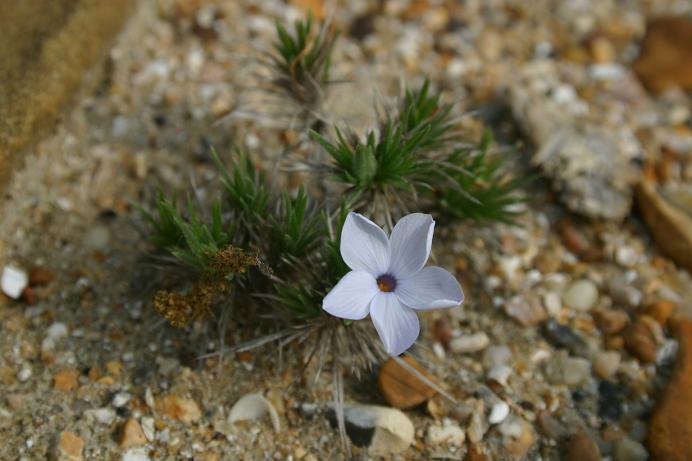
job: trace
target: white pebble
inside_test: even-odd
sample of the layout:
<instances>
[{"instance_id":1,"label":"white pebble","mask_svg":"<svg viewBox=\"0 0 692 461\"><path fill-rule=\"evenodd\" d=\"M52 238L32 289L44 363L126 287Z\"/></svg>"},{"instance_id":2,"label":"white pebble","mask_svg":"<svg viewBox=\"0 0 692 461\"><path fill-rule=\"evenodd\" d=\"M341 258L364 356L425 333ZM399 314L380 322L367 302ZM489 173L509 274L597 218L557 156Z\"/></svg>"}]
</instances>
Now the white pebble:
<instances>
[{"instance_id":1,"label":"white pebble","mask_svg":"<svg viewBox=\"0 0 692 461\"><path fill-rule=\"evenodd\" d=\"M601 351L596 354L593 365L594 373L599 377L603 379L608 379L615 375L621 363L621 356L619 352L615 351Z\"/></svg>"},{"instance_id":2,"label":"white pebble","mask_svg":"<svg viewBox=\"0 0 692 461\"><path fill-rule=\"evenodd\" d=\"M507 381L512 372L512 370L509 366L505 365L496 365L489 370L487 376L488 379L496 382L503 386L507 386Z\"/></svg>"},{"instance_id":3,"label":"white pebble","mask_svg":"<svg viewBox=\"0 0 692 461\"><path fill-rule=\"evenodd\" d=\"M471 353L480 351L484 349L489 345L490 341L488 337L484 332L460 336L451 340L449 346L452 351L458 353Z\"/></svg>"},{"instance_id":4,"label":"white pebble","mask_svg":"<svg viewBox=\"0 0 692 461\"><path fill-rule=\"evenodd\" d=\"M150 461L150 459L145 448L139 447L141 448L132 448L126 451L122 456L121 461Z\"/></svg>"},{"instance_id":5,"label":"white pebble","mask_svg":"<svg viewBox=\"0 0 692 461\"><path fill-rule=\"evenodd\" d=\"M592 280L582 279L572 283L563 295L563 299L566 304L573 309L580 311L588 311L595 305L598 299L598 289Z\"/></svg>"},{"instance_id":6,"label":"white pebble","mask_svg":"<svg viewBox=\"0 0 692 461\"><path fill-rule=\"evenodd\" d=\"M509 406L505 401L501 401L493 405L488 420L490 424L498 424L505 420L509 414L510 410Z\"/></svg>"},{"instance_id":7,"label":"white pebble","mask_svg":"<svg viewBox=\"0 0 692 461\"><path fill-rule=\"evenodd\" d=\"M54 340L58 340L63 338L68 335L68 328L64 323L60 322L54 322L47 330L46 336Z\"/></svg>"},{"instance_id":8,"label":"white pebble","mask_svg":"<svg viewBox=\"0 0 692 461\"><path fill-rule=\"evenodd\" d=\"M153 442L155 438L155 430L154 419L151 417L143 417L141 420L141 427L146 438L151 442Z\"/></svg>"},{"instance_id":9,"label":"white pebble","mask_svg":"<svg viewBox=\"0 0 692 461\"><path fill-rule=\"evenodd\" d=\"M433 446L445 444L455 446L463 446L465 439L465 431L455 424L451 424L443 426L436 424L429 427L426 436L426 444Z\"/></svg>"},{"instance_id":10,"label":"white pebble","mask_svg":"<svg viewBox=\"0 0 692 461\"><path fill-rule=\"evenodd\" d=\"M131 395L129 393L125 392L120 392L116 394L115 395L112 402L113 406L117 408L125 406L129 401L131 399Z\"/></svg>"},{"instance_id":11,"label":"white pebble","mask_svg":"<svg viewBox=\"0 0 692 461\"><path fill-rule=\"evenodd\" d=\"M558 293L554 292L548 292L543 295L542 300L544 306L551 317L555 317L559 314L562 307L562 301Z\"/></svg>"},{"instance_id":12,"label":"white pebble","mask_svg":"<svg viewBox=\"0 0 692 461\"><path fill-rule=\"evenodd\" d=\"M109 408L99 408L85 411L85 415L87 419L93 419L100 423L105 425L109 425L115 420L116 416L115 412Z\"/></svg>"},{"instance_id":13,"label":"white pebble","mask_svg":"<svg viewBox=\"0 0 692 461\"><path fill-rule=\"evenodd\" d=\"M46 336L42 341L41 346L41 351L45 353L53 350L55 346L56 341L60 340L68 335L68 328L64 323L60 322L55 322L47 329Z\"/></svg>"},{"instance_id":14,"label":"white pebble","mask_svg":"<svg viewBox=\"0 0 692 461\"><path fill-rule=\"evenodd\" d=\"M19 299L23 291L28 285L28 275L23 269L10 265L4 267L1 280L1 291L11 298L15 299Z\"/></svg>"},{"instance_id":15,"label":"white pebble","mask_svg":"<svg viewBox=\"0 0 692 461\"><path fill-rule=\"evenodd\" d=\"M21 382L25 382L31 378L32 374L32 370L30 366L26 365L24 365L20 370L17 375L17 379Z\"/></svg>"},{"instance_id":16,"label":"white pebble","mask_svg":"<svg viewBox=\"0 0 692 461\"><path fill-rule=\"evenodd\" d=\"M616 262L620 265L626 267L631 267L635 265L639 260L639 256L637 252L631 247L627 246L621 246L617 248L615 256Z\"/></svg>"},{"instance_id":17,"label":"white pebble","mask_svg":"<svg viewBox=\"0 0 692 461\"><path fill-rule=\"evenodd\" d=\"M490 346L483 354L482 362L484 367L488 369L492 368L498 365L505 365L510 361L512 357L512 353L510 349L505 345Z\"/></svg>"}]
</instances>

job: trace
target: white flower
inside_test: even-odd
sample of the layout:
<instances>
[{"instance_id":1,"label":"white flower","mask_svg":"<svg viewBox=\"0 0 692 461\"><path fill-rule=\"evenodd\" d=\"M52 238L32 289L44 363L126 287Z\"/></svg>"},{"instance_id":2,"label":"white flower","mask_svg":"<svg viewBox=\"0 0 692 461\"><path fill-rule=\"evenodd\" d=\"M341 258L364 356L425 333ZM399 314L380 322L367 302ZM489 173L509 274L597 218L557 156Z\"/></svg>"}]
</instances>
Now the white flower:
<instances>
[{"instance_id":1,"label":"white flower","mask_svg":"<svg viewBox=\"0 0 692 461\"><path fill-rule=\"evenodd\" d=\"M457 306L463 302L464 296L458 281L447 271L439 267L424 267L430 253L435 222L429 214L416 213L403 217L395 226L389 239L381 228L360 214L350 212L346 220L341 235L340 250L344 261L351 269L326 296L323 302L323 309L337 317L354 320L364 319L369 313L388 354L399 355L409 348L418 336L420 327L416 311Z\"/></svg>"}]
</instances>

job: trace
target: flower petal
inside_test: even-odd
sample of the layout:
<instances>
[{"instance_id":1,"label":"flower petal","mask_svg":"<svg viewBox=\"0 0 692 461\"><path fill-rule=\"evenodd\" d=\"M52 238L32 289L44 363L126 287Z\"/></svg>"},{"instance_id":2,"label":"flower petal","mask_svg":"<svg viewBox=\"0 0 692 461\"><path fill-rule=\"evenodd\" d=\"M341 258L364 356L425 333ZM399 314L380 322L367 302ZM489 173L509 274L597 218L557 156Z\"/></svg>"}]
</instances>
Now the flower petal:
<instances>
[{"instance_id":1,"label":"flower petal","mask_svg":"<svg viewBox=\"0 0 692 461\"><path fill-rule=\"evenodd\" d=\"M419 335L420 327L417 315L414 311L401 304L394 293L388 293L380 292L374 298L371 303L370 310L370 314L376 329L384 345L387 352L392 355L399 355L408 349L415 341Z\"/></svg>"},{"instance_id":2,"label":"flower petal","mask_svg":"<svg viewBox=\"0 0 692 461\"><path fill-rule=\"evenodd\" d=\"M401 218L397 223L392 231L390 239L391 257L389 272L398 279L412 276L423 268L430 254L435 222L429 214L414 213Z\"/></svg>"},{"instance_id":3,"label":"flower petal","mask_svg":"<svg viewBox=\"0 0 692 461\"><path fill-rule=\"evenodd\" d=\"M376 277L384 273L388 268L390 255L389 242L383 230L373 222L358 213L350 212L346 219L342 230L340 248L341 254L346 264L355 271L364 270Z\"/></svg>"},{"instance_id":4,"label":"flower petal","mask_svg":"<svg viewBox=\"0 0 692 461\"><path fill-rule=\"evenodd\" d=\"M438 308L453 307L462 303L465 298L459 283L453 275L446 270L440 267L431 266L423 269L412 277L398 281L395 292L400 301L405 305L411 308L421 310Z\"/></svg>"},{"instance_id":5,"label":"flower petal","mask_svg":"<svg viewBox=\"0 0 692 461\"><path fill-rule=\"evenodd\" d=\"M362 319L368 315L370 304L375 295L379 292L375 278L367 272L363 271L351 271L342 278L332 289L326 296L323 301L323 309L332 315L341 318L355 320Z\"/></svg>"}]
</instances>

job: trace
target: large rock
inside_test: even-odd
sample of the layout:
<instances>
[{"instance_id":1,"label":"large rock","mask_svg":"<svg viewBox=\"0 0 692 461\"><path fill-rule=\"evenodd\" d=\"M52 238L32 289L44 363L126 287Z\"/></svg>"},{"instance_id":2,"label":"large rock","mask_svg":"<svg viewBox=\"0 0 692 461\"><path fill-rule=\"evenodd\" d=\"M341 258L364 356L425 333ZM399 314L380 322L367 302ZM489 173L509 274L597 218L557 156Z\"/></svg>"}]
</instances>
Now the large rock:
<instances>
[{"instance_id":1,"label":"large rock","mask_svg":"<svg viewBox=\"0 0 692 461\"><path fill-rule=\"evenodd\" d=\"M428 384L422 380L415 374L403 366L395 358L390 358L383 365L379 373L378 380L379 389L386 401L391 405L397 408L404 409L412 408L425 402L434 396L438 392ZM432 376L424 370L416 360L411 355L406 355L401 358L429 380L433 380Z\"/></svg>"},{"instance_id":2,"label":"large rock","mask_svg":"<svg viewBox=\"0 0 692 461\"><path fill-rule=\"evenodd\" d=\"M684 17L662 17L651 21L647 26L647 31L643 41L640 56L633 65L634 71L647 88L657 92L673 87L688 89L692 88L692 26L692 20Z\"/></svg>"},{"instance_id":3,"label":"large rock","mask_svg":"<svg viewBox=\"0 0 692 461\"><path fill-rule=\"evenodd\" d=\"M659 249L679 265L692 272L692 215L681 206L680 191L676 194L669 190L659 191L654 183L648 180L644 180L636 187L638 208L646 223Z\"/></svg>"},{"instance_id":4,"label":"large rock","mask_svg":"<svg viewBox=\"0 0 692 461\"><path fill-rule=\"evenodd\" d=\"M686 319L676 319L672 322L680 347L676 373L663 395L650 421L647 438L647 444L654 461L677 461L692 460L692 424L690 420L692 416L692 320Z\"/></svg>"},{"instance_id":5,"label":"large rock","mask_svg":"<svg viewBox=\"0 0 692 461\"><path fill-rule=\"evenodd\" d=\"M531 162L541 169L559 195L561 201L571 210L588 217L621 220L630 212L632 198L632 188L639 176L639 168L635 162L641 155L640 146L628 124L622 119L613 122L612 117L598 116L603 110L591 110L589 102L579 97L576 87L569 81L570 74L578 74L580 70L566 66L560 67L552 61L536 61L527 65L508 87L509 101L516 120L536 147ZM623 79L635 80L625 69ZM586 80L589 76L579 75L572 80Z\"/></svg>"}]
</instances>

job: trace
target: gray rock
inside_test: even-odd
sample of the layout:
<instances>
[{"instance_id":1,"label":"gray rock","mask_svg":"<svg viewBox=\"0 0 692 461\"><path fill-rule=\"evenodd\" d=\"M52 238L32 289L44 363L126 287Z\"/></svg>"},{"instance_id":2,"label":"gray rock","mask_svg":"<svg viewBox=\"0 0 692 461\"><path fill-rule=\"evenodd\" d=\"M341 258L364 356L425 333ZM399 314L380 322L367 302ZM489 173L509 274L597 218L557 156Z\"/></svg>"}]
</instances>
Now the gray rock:
<instances>
[{"instance_id":1,"label":"gray rock","mask_svg":"<svg viewBox=\"0 0 692 461\"><path fill-rule=\"evenodd\" d=\"M496 346L492 346L484 351L482 361L484 368L490 369L496 366L508 364L512 358L512 353L510 349L505 345L500 345Z\"/></svg>"},{"instance_id":2,"label":"gray rock","mask_svg":"<svg viewBox=\"0 0 692 461\"><path fill-rule=\"evenodd\" d=\"M591 375L591 364L587 359L565 356L561 356L556 360L548 370L548 378L555 384L563 384L569 387L576 387L585 383Z\"/></svg>"},{"instance_id":3,"label":"gray rock","mask_svg":"<svg viewBox=\"0 0 692 461\"><path fill-rule=\"evenodd\" d=\"M522 73L514 78L508 89L509 101L515 117L527 135L538 146L531 162L541 169L559 195L562 202L573 211L589 217L622 220L629 212L632 201L632 187L639 178L639 168L634 161L643 155L641 148L632 131L624 121L607 119L601 114L590 113L588 102L580 99L574 88L565 80L574 69L549 61L537 61L526 65Z\"/></svg>"},{"instance_id":4,"label":"gray rock","mask_svg":"<svg viewBox=\"0 0 692 461\"><path fill-rule=\"evenodd\" d=\"M571 328L569 326L561 324L556 321L551 319L543 324L542 332L546 339L555 347L568 350L575 354L583 354L587 347L587 345L583 338Z\"/></svg>"}]
</instances>

